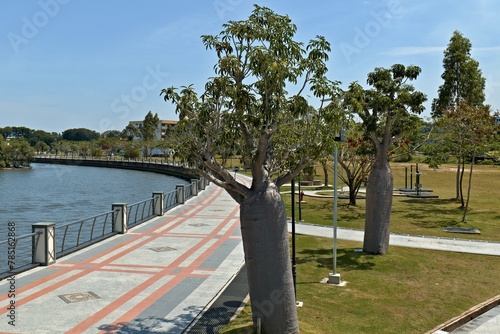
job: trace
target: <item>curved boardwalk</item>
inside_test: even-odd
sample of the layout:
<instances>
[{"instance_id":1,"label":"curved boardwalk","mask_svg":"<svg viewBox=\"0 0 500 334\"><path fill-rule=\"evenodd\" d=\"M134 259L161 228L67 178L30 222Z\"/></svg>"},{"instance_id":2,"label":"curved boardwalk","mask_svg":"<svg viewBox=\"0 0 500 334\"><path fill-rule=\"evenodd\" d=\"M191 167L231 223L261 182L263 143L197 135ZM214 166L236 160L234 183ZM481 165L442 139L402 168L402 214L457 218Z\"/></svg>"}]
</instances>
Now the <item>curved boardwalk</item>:
<instances>
[{"instance_id":1,"label":"curved boardwalk","mask_svg":"<svg viewBox=\"0 0 500 334\"><path fill-rule=\"evenodd\" d=\"M131 229L127 234L119 235L60 259L53 266L37 268L19 275L15 278L15 299L8 297L9 279L0 282L0 332L33 333L150 333L158 332L181 333L204 309L236 273L244 261L239 224L239 206L227 193L212 184L197 196L162 216ZM8 323L7 308L11 300L15 301L15 328Z\"/></svg>"}]
</instances>

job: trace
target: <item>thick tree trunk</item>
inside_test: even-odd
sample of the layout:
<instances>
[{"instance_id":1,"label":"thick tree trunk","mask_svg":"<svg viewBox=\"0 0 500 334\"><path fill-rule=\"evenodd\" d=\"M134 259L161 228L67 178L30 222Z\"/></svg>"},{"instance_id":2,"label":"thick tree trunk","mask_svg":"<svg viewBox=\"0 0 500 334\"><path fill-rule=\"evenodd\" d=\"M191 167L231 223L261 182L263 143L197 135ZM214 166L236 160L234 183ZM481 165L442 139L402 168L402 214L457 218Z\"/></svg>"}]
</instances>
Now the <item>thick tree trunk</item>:
<instances>
[{"instance_id":1,"label":"thick tree trunk","mask_svg":"<svg viewBox=\"0 0 500 334\"><path fill-rule=\"evenodd\" d=\"M390 231L390 218L392 206L393 186L393 178L390 166L385 156L377 157L377 159L371 169L367 184L366 195L366 210L365 225L364 244L363 248L365 252L373 254L384 254L388 251Z\"/></svg>"},{"instance_id":2,"label":"thick tree trunk","mask_svg":"<svg viewBox=\"0 0 500 334\"><path fill-rule=\"evenodd\" d=\"M299 333L296 305L290 259L288 235L285 206L281 197L275 186L271 184L270 186L254 193L251 197L244 199L241 204L240 217L243 243L248 276L253 321L255 326L259 318L264 333Z\"/></svg>"}]
</instances>

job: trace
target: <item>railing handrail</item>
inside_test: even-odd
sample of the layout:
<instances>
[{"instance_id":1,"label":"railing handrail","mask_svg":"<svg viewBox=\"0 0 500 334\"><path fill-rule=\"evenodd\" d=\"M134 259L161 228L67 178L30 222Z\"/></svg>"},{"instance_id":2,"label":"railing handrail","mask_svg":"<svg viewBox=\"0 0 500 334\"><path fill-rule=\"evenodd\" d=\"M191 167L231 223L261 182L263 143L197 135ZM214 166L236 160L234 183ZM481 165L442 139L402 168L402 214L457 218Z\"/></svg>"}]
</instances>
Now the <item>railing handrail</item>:
<instances>
[{"instance_id":1,"label":"railing handrail","mask_svg":"<svg viewBox=\"0 0 500 334\"><path fill-rule=\"evenodd\" d=\"M32 233L26 234L19 236L15 236L10 239L4 240L5 241L0 241L0 245L4 244L8 244L12 239L16 240L16 244L18 239L19 240L31 237L36 235L39 234L44 233L41 231L37 231Z\"/></svg>"},{"instance_id":2,"label":"railing handrail","mask_svg":"<svg viewBox=\"0 0 500 334\"><path fill-rule=\"evenodd\" d=\"M61 228L72 225L80 223L84 221L85 221L97 218L103 216L111 214L116 212L118 210L112 210L110 211L96 215L86 218L60 225L56 224L55 228Z\"/></svg>"},{"instance_id":3,"label":"railing handrail","mask_svg":"<svg viewBox=\"0 0 500 334\"><path fill-rule=\"evenodd\" d=\"M155 200L155 198L153 197L151 198L137 202L135 203L129 204L127 205L130 209L130 207L139 205L149 201Z\"/></svg>"}]
</instances>

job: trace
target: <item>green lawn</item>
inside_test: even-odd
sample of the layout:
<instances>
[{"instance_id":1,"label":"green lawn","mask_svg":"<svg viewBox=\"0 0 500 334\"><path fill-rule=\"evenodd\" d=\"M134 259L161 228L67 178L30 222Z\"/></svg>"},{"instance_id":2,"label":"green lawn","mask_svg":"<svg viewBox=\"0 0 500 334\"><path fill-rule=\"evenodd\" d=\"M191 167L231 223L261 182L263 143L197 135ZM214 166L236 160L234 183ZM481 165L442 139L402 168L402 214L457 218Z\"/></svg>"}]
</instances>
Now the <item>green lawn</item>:
<instances>
[{"instance_id":1,"label":"green lawn","mask_svg":"<svg viewBox=\"0 0 500 334\"><path fill-rule=\"evenodd\" d=\"M485 240L500 241L500 166L475 166L472 183L471 197L467 219L467 223L461 223L463 211L459 208L460 204L453 200L455 193L455 173L450 169L454 166L444 166L437 170L430 170L424 165L420 163L421 181L424 188L433 190L433 194L440 197L436 199L415 199L394 196L391 220L391 231L396 233ZM324 199L320 198L305 197L306 203L302 205L302 219L308 223L324 225L333 225L333 199L329 198ZM359 229L364 229L365 201L361 199L357 201L357 206L347 206L348 201L341 198L338 202L338 226ZM481 231L481 235L459 234L453 234L443 231L443 227L472 227L477 228ZM404 164L396 164L392 164L395 187L404 187ZM290 217L290 194L283 195ZM298 213L296 215L298 221Z\"/></svg>"},{"instance_id":2,"label":"green lawn","mask_svg":"<svg viewBox=\"0 0 500 334\"><path fill-rule=\"evenodd\" d=\"M472 307L500 293L500 257L476 255L396 247L391 247L389 253L383 256L375 256L353 251L363 245L359 243L339 240L337 267L343 281L349 282L345 287L333 286L319 282L332 271L332 239L304 236L297 236L297 299L304 302L304 306L298 310L301 333L347 334L374 333L423 333L452 318ZM250 310L248 306L244 312L220 333L250 333L251 322Z\"/></svg>"},{"instance_id":3,"label":"green lawn","mask_svg":"<svg viewBox=\"0 0 500 334\"><path fill-rule=\"evenodd\" d=\"M297 236L297 299L304 302L304 307L298 310L301 333L423 333L476 305L500 293L500 257L465 254L398 247L389 247L389 253L383 256L375 256L353 251L362 247L361 243L340 240L338 244L338 271L348 284L343 288L320 283L332 270L332 239ZM454 172L449 169L454 166L445 166L437 170L429 170L420 164L423 187L433 189L440 199L422 200L394 197L391 232L500 241L500 167L477 166L474 174L470 210L467 224L460 224L461 212L457 203L449 199L454 196ZM326 225L332 225L333 200L306 198L307 203L303 205L303 218L305 222ZM363 229L364 221L364 200L359 200L357 207L348 207L340 200L338 218L339 226ZM221 333L251 333L251 320L249 306L239 317L226 327ZM450 234L442 231L444 226L473 226L481 230L481 235ZM404 187L404 164L392 164L394 175L395 187ZM291 197L284 195L285 202L289 205Z\"/></svg>"}]
</instances>

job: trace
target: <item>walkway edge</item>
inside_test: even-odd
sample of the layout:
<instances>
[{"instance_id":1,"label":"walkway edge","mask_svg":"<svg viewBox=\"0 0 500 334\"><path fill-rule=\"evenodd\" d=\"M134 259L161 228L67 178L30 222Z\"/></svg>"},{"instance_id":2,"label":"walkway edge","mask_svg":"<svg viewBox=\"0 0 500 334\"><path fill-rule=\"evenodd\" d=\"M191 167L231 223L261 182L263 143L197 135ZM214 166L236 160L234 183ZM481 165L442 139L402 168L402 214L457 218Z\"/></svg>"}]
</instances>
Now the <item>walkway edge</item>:
<instances>
[{"instance_id":1,"label":"walkway edge","mask_svg":"<svg viewBox=\"0 0 500 334\"><path fill-rule=\"evenodd\" d=\"M437 326L433 329L427 332L426 334L442 333L443 331L449 333L455 330L471 321L479 316L500 305L500 294L490 299L471 308L460 315L442 324Z\"/></svg>"}]
</instances>

